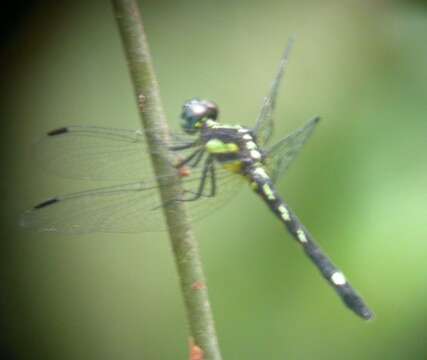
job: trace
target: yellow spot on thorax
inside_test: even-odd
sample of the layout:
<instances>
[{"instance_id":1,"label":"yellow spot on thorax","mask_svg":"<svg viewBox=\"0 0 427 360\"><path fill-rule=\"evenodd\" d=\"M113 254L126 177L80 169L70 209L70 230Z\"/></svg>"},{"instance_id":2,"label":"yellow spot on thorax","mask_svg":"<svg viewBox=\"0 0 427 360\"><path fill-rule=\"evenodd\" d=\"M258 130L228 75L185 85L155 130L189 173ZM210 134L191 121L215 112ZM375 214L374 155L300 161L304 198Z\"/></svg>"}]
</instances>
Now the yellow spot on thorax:
<instances>
[{"instance_id":1,"label":"yellow spot on thorax","mask_svg":"<svg viewBox=\"0 0 427 360\"><path fill-rule=\"evenodd\" d=\"M236 174L240 174L242 170L242 163L239 161L230 161L232 162L227 162L223 163L224 170L225 169Z\"/></svg>"}]
</instances>

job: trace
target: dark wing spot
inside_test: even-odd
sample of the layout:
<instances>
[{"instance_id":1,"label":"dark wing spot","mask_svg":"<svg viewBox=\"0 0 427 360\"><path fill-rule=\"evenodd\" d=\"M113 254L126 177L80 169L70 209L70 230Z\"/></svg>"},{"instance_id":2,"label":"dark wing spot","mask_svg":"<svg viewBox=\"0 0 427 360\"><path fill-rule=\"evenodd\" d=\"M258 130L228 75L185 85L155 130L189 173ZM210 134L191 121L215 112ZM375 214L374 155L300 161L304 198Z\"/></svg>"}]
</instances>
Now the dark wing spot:
<instances>
[{"instance_id":1,"label":"dark wing spot","mask_svg":"<svg viewBox=\"0 0 427 360\"><path fill-rule=\"evenodd\" d=\"M66 133L69 131L67 127L62 127L60 128L59 128L52 130L47 133L48 136L54 136Z\"/></svg>"},{"instance_id":2,"label":"dark wing spot","mask_svg":"<svg viewBox=\"0 0 427 360\"><path fill-rule=\"evenodd\" d=\"M52 198L36 205L33 209L39 209L43 208L47 206L49 206L60 201L58 198Z\"/></svg>"}]
</instances>

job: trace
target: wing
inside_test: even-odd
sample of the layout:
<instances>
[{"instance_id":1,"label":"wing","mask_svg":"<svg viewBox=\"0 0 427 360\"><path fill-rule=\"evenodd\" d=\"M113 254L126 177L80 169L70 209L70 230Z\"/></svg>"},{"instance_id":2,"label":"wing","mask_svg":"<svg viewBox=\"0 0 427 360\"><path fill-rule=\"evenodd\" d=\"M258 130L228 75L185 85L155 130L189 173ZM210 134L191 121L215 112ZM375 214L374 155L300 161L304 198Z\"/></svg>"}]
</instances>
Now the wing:
<instances>
[{"instance_id":1,"label":"wing","mask_svg":"<svg viewBox=\"0 0 427 360\"><path fill-rule=\"evenodd\" d=\"M164 221L162 208L163 204L160 198L157 182L153 181L143 182L139 181L122 185L113 186L61 196L52 198L37 205L23 214L21 218L20 225L31 230L40 231L52 231L71 234L76 234L96 232L131 233L146 231L157 231L164 230L166 226ZM241 177L219 168L216 173L218 192L215 197L204 196L199 200L187 203L189 216L192 220L197 220L209 214L219 206L229 200L242 186L238 186ZM193 169L189 177L181 180L184 191L178 198L166 200L167 205L171 201L183 199L190 193L194 194L199 186L202 169ZM167 183L173 179L165 177L163 183Z\"/></svg>"},{"instance_id":2,"label":"wing","mask_svg":"<svg viewBox=\"0 0 427 360\"><path fill-rule=\"evenodd\" d=\"M134 232L141 228L149 228L161 219L161 213L154 207L159 204L158 192L156 188L149 189L139 182L93 190L55 197L37 205L32 209L25 212L21 218L20 225L26 228L37 231L51 231L74 234L88 233L96 231L115 232Z\"/></svg>"},{"instance_id":3,"label":"wing","mask_svg":"<svg viewBox=\"0 0 427 360\"><path fill-rule=\"evenodd\" d=\"M266 166L273 182L276 182L280 177L284 175L290 164L297 156L303 146L313 132L320 119L319 117L313 117L306 125L292 133L271 147L266 153Z\"/></svg>"},{"instance_id":4,"label":"wing","mask_svg":"<svg viewBox=\"0 0 427 360\"><path fill-rule=\"evenodd\" d=\"M262 146L266 145L270 139L273 133L274 125L273 113L275 106L278 90L289 60L289 56L294 42L294 37L291 37L285 50L280 61L278 69L275 77L272 83L269 94L265 98L254 128L258 143Z\"/></svg>"},{"instance_id":5,"label":"wing","mask_svg":"<svg viewBox=\"0 0 427 360\"><path fill-rule=\"evenodd\" d=\"M129 130L88 126L69 126L50 131L35 144L35 156L41 167L57 175L69 178L99 180L139 180L153 177L151 170L150 153L146 144L145 136L141 130ZM181 146L193 142L195 138L174 135L169 143L163 146ZM190 150L194 151L195 147Z\"/></svg>"}]
</instances>

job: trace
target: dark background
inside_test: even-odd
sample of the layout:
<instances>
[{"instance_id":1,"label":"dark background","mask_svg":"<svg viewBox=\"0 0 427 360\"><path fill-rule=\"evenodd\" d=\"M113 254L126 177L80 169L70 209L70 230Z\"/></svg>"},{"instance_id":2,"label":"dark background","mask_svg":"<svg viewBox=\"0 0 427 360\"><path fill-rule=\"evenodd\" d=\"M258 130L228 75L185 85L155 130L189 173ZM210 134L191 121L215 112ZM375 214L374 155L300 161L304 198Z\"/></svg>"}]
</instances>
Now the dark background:
<instances>
[{"instance_id":1,"label":"dark background","mask_svg":"<svg viewBox=\"0 0 427 360\"><path fill-rule=\"evenodd\" d=\"M324 119L279 189L309 229L364 296L378 317L367 324L346 310L258 198L245 188L230 204L194 227L200 241L220 343L226 359L426 359L427 290L426 267L427 101L427 9L422 1L208 1L140 1L141 8L168 118L175 129L182 101L194 96L213 99L220 105L222 121L252 125L290 33L298 36L278 106L276 140L317 113ZM186 359L187 334L183 306L167 236L163 233L131 235L98 234L73 237L54 234L33 234L18 228L17 221L22 210L50 196L97 186L100 184L59 179L40 170L31 155L31 143L46 130L64 125L83 124L129 128L139 127L132 89L109 1L12 3L1 15L1 111L2 141L0 285L1 351L8 359Z\"/></svg>"}]
</instances>

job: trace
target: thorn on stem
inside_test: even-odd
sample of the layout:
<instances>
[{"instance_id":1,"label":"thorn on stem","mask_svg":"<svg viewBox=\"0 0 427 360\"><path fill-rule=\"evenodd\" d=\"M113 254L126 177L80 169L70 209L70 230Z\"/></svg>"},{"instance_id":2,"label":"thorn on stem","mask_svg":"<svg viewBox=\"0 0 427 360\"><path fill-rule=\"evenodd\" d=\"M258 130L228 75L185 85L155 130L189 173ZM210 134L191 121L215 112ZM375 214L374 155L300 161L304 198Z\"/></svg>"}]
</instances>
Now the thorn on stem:
<instances>
[{"instance_id":1,"label":"thorn on stem","mask_svg":"<svg viewBox=\"0 0 427 360\"><path fill-rule=\"evenodd\" d=\"M141 112L142 112L144 108L145 102L146 97L142 93L138 95L138 106Z\"/></svg>"},{"instance_id":2,"label":"thorn on stem","mask_svg":"<svg viewBox=\"0 0 427 360\"><path fill-rule=\"evenodd\" d=\"M205 284L201 281L195 281L192 285L192 289L195 290L199 290L204 289L206 288Z\"/></svg>"},{"instance_id":3,"label":"thorn on stem","mask_svg":"<svg viewBox=\"0 0 427 360\"><path fill-rule=\"evenodd\" d=\"M178 168L178 173L180 177L187 177L191 175L191 170L188 166L184 165Z\"/></svg>"},{"instance_id":4,"label":"thorn on stem","mask_svg":"<svg viewBox=\"0 0 427 360\"><path fill-rule=\"evenodd\" d=\"M204 355L203 351L200 347L195 344L193 338L190 337L189 342L189 360L204 360Z\"/></svg>"}]
</instances>

